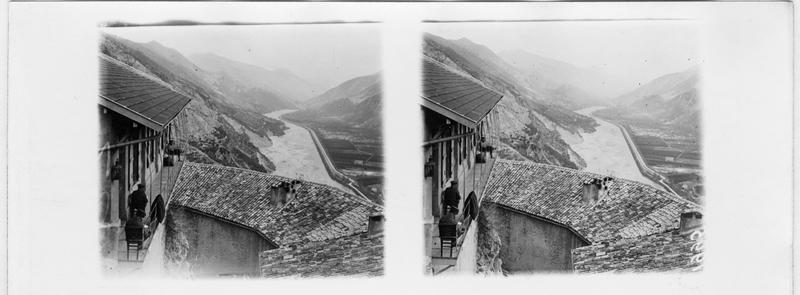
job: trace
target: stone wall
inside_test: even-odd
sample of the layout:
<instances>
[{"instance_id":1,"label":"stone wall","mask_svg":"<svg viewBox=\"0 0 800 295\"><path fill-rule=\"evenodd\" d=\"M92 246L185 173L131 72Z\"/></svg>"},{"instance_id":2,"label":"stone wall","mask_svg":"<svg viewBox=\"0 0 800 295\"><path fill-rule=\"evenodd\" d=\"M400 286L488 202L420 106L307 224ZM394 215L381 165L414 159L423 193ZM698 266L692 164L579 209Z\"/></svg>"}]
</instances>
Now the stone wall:
<instances>
[{"instance_id":1,"label":"stone wall","mask_svg":"<svg viewBox=\"0 0 800 295\"><path fill-rule=\"evenodd\" d=\"M257 276L259 272L258 256L260 252L274 248L271 244L260 235L251 229L205 215L180 206L171 206L167 215L166 248L166 257L172 265L187 265L194 277L227 276Z\"/></svg>"},{"instance_id":2,"label":"stone wall","mask_svg":"<svg viewBox=\"0 0 800 295\"><path fill-rule=\"evenodd\" d=\"M377 276L383 274L383 236L369 237L364 233L329 240L291 244L277 249L266 251L260 254L261 273L263 277L283 277L288 276L311 277L318 277L352 275Z\"/></svg>"},{"instance_id":3,"label":"stone wall","mask_svg":"<svg viewBox=\"0 0 800 295\"><path fill-rule=\"evenodd\" d=\"M575 234L567 228L556 224L489 203L485 203L482 209L487 218L490 228L499 236L501 245L499 255L504 269L514 273L523 272L572 272L571 249L587 245Z\"/></svg>"},{"instance_id":4,"label":"stone wall","mask_svg":"<svg viewBox=\"0 0 800 295\"><path fill-rule=\"evenodd\" d=\"M686 234L682 235L675 231L671 231L638 238L626 239L599 242L589 246L573 250L575 272L583 273L616 272L673 271L695 271L702 268L703 247L703 238L693 239L693 235Z\"/></svg>"}]
</instances>

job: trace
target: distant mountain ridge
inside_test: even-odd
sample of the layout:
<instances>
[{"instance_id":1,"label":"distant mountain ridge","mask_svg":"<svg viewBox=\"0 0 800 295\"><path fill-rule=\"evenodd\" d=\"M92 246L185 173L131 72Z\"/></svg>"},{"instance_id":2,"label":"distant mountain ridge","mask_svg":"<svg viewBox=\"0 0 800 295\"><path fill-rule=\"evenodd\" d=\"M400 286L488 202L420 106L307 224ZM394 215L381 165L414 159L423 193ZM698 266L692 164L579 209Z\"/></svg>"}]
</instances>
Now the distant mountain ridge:
<instances>
[{"instance_id":1,"label":"distant mountain ridge","mask_svg":"<svg viewBox=\"0 0 800 295\"><path fill-rule=\"evenodd\" d=\"M560 87L567 86L580 89L587 94L591 93L591 97L583 98L597 101L593 103L602 103L603 98L609 98L617 96L624 91L629 90L629 86L620 80L607 73L604 73L596 69L579 67L566 62L542 56L522 50L509 50L500 52L499 55L510 64L519 69L525 74L530 83L537 85L544 88L551 88L555 89Z\"/></svg>"},{"instance_id":2,"label":"distant mountain ridge","mask_svg":"<svg viewBox=\"0 0 800 295\"><path fill-rule=\"evenodd\" d=\"M263 91L273 93L280 98L292 103L306 100L318 94L319 89L315 86L286 69L270 70L254 65L234 60L211 53L205 53L201 54L194 54L188 57L195 64L207 71L217 73L235 81L246 87L262 89Z\"/></svg>"},{"instance_id":3,"label":"distant mountain ridge","mask_svg":"<svg viewBox=\"0 0 800 295\"><path fill-rule=\"evenodd\" d=\"M312 108L317 107L342 99L346 99L355 104L357 104L364 100L377 94L381 91L381 77L379 73L369 75L356 77L346 81L305 102L306 108Z\"/></svg>"},{"instance_id":4,"label":"distant mountain ridge","mask_svg":"<svg viewBox=\"0 0 800 295\"><path fill-rule=\"evenodd\" d=\"M334 119L345 123L352 127L379 130L381 126L382 96L382 81L380 73L353 78L342 83L326 91L321 95L307 101L305 109L295 116L302 116L306 118L314 117Z\"/></svg>"},{"instance_id":5,"label":"distant mountain ridge","mask_svg":"<svg viewBox=\"0 0 800 295\"><path fill-rule=\"evenodd\" d=\"M699 126L701 102L698 92L699 82L699 68L695 66L684 71L668 74L658 77L636 89L615 99L621 111L632 117L644 117L648 119L653 119L662 123L680 127L695 128Z\"/></svg>"},{"instance_id":6,"label":"distant mountain ridge","mask_svg":"<svg viewBox=\"0 0 800 295\"><path fill-rule=\"evenodd\" d=\"M664 100L668 100L692 89L695 88L698 82L698 67L695 66L683 71L660 76L637 88L614 99L615 102L620 105L629 105L640 99L650 96L659 96Z\"/></svg>"}]
</instances>

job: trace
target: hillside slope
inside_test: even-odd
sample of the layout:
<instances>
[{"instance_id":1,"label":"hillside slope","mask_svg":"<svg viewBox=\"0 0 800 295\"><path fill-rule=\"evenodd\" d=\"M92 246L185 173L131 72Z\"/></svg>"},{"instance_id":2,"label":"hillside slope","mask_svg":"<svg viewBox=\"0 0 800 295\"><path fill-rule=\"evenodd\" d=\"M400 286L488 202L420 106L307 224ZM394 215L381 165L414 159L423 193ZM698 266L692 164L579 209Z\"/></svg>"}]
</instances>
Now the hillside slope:
<instances>
[{"instance_id":1,"label":"hillside slope","mask_svg":"<svg viewBox=\"0 0 800 295\"><path fill-rule=\"evenodd\" d=\"M346 81L326 91L321 95L307 101L305 109L292 115L295 118L301 118L306 121L312 120L316 121L329 120L340 122L355 128L362 128L379 131L381 127L382 90L380 73L358 77Z\"/></svg>"},{"instance_id":2,"label":"hillside slope","mask_svg":"<svg viewBox=\"0 0 800 295\"><path fill-rule=\"evenodd\" d=\"M699 125L701 104L698 92L699 77L697 68L693 67L684 71L663 75L628 93L617 98L618 108L627 117L656 121L660 123L680 127L695 128Z\"/></svg>"},{"instance_id":3,"label":"hillside slope","mask_svg":"<svg viewBox=\"0 0 800 295\"><path fill-rule=\"evenodd\" d=\"M660 76L637 88L614 99L617 104L625 106L633 104L636 101L651 96L657 96L664 100L668 100L681 94L687 92L696 87L698 80L698 67L693 67L681 72L672 73Z\"/></svg>"},{"instance_id":4,"label":"hillside slope","mask_svg":"<svg viewBox=\"0 0 800 295\"><path fill-rule=\"evenodd\" d=\"M560 136L558 128L575 133L581 130L593 131L596 123L592 118L575 113L560 105L547 101L547 91L526 83L525 75L509 64L488 48L464 38L457 40L450 40L426 33L423 50L426 57L445 64L452 70L458 71L470 76L483 83L487 87L505 95L497 107L500 118L498 122L502 145L498 147L502 155L509 157L522 157L538 162L574 168L580 168L585 165L583 161Z\"/></svg>"},{"instance_id":5,"label":"hillside slope","mask_svg":"<svg viewBox=\"0 0 800 295\"><path fill-rule=\"evenodd\" d=\"M281 135L286 128L281 121L270 119L236 104L219 92L207 82L209 74L194 64L178 52L154 42L146 43L137 43L111 35L103 35L100 45L100 52L157 78L193 98L181 116L177 118L176 131L179 142L187 147L187 158L191 161L239 167L258 171L269 172L274 170L274 165L250 141L246 132L253 132L269 140L269 136Z\"/></svg>"},{"instance_id":6,"label":"hillside slope","mask_svg":"<svg viewBox=\"0 0 800 295\"><path fill-rule=\"evenodd\" d=\"M375 74L353 78L342 83L305 102L306 108L316 108L332 102L345 98L356 105L366 99L374 96L380 94L381 75Z\"/></svg>"}]
</instances>

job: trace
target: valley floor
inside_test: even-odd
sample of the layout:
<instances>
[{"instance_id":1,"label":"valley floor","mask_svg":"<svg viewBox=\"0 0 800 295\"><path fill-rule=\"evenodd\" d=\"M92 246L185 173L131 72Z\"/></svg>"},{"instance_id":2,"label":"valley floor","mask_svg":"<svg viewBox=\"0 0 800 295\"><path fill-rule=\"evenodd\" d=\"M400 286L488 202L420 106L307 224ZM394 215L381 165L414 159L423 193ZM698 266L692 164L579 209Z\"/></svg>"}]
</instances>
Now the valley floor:
<instances>
[{"instance_id":1,"label":"valley floor","mask_svg":"<svg viewBox=\"0 0 800 295\"><path fill-rule=\"evenodd\" d=\"M571 147L576 152L585 160L587 166L583 170L596 173L638 181L655 187L661 189L663 188L655 183L640 172L632 153L620 129L615 125L591 115L591 113L604 107L589 107L575 112L594 118L599 125L595 132L589 133L582 132L578 135L572 134L567 131L558 129L564 139Z\"/></svg>"},{"instance_id":2,"label":"valley floor","mask_svg":"<svg viewBox=\"0 0 800 295\"><path fill-rule=\"evenodd\" d=\"M268 157L275 165L276 169L272 174L288 177L301 179L329 185L343 190L348 192L351 190L343 186L331 178L328 174L322 159L312 139L310 134L306 129L289 122L282 120L288 128L283 136L271 136L272 145L260 144L259 140L252 140L262 153ZM268 117L280 120L280 115L294 111L296 110L281 110L270 113L264 115Z\"/></svg>"}]
</instances>

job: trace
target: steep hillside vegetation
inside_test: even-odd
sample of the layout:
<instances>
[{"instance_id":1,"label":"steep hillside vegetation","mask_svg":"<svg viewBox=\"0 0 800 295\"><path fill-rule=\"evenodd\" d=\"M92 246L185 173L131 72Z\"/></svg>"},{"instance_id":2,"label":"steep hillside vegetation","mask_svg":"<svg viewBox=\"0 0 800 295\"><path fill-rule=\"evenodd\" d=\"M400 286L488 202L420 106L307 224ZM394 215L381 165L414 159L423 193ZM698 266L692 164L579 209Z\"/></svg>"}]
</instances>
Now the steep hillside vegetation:
<instances>
[{"instance_id":1,"label":"steep hillside vegetation","mask_svg":"<svg viewBox=\"0 0 800 295\"><path fill-rule=\"evenodd\" d=\"M110 35L103 35L100 46L101 53L107 55L161 80L193 98L182 115L177 118L177 128L178 140L187 147L187 156L190 161L220 164L267 172L274 170L274 165L249 140L245 132L252 132L266 137L283 134L285 127L281 121L270 119L248 109L246 105L237 104L235 100L225 96L209 83L209 73L198 67L178 52L154 42L146 43L137 43Z\"/></svg>"},{"instance_id":2,"label":"steep hillside vegetation","mask_svg":"<svg viewBox=\"0 0 800 295\"><path fill-rule=\"evenodd\" d=\"M497 108L500 115L498 122L501 134L500 139L505 146L497 147L501 150L511 148L529 160L574 168L580 168L584 166L583 160L569 146L561 137L557 129L563 129L574 133L580 130L593 131L596 123L593 119L573 112L548 98L550 91L528 83L524 74L509 64L488 48L464 38L457 40L449 40L427 33L424 42L424 55L448 66L453 70L462 72L480 81L487 87L504 94ZM504 154L517 154L509 152Z\"/></svg>"}]
</instances>

